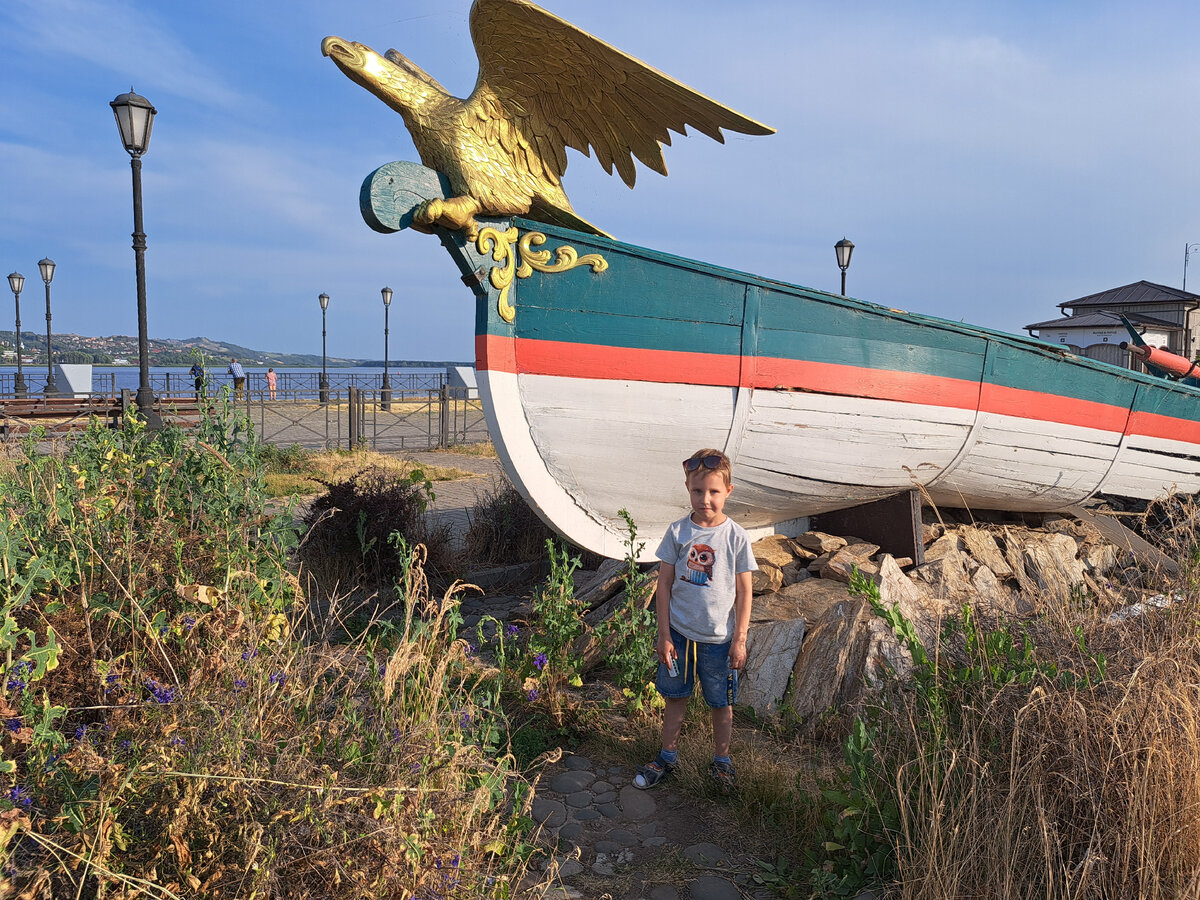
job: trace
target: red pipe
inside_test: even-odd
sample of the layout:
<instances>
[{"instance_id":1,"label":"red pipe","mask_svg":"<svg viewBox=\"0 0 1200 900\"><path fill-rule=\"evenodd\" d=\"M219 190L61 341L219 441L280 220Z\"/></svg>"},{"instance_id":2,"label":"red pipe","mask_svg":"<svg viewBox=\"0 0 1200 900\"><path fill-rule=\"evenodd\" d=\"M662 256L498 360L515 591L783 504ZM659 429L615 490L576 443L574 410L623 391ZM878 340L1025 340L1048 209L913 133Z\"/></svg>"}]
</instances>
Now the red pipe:
<instances>
[{"instance_id":1,"label":"red pipe","mask_svg":"<svg viewBox=\"0 0 1200 900\"><path fill-rule=\"evenodd\" d=\"M1144 363L1169 372L1178 377L1183 378L1191 376L1197 368L1197 363L1169 351L1147 346L1130 345L1126 342L1121 342L1120 347L1139 359Z\"/></svg>"}]
</instances>

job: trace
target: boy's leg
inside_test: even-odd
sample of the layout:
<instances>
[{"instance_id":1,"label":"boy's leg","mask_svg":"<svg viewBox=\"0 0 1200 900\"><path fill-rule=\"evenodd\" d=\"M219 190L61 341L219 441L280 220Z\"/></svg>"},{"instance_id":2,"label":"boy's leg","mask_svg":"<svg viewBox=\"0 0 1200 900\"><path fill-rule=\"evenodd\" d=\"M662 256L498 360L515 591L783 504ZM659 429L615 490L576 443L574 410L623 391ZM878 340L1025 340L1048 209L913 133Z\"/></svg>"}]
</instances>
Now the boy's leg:
<instances>
[{"instance_id":1,"label":"boy's leg","mask_svg":"<svg viewBox=\"0 0 1200 900\"><path fill-rule=\"evenodd\" d=\"M688 698L664 698L665 706L662 733L662 747L666 750L675 752L678 748L678 743L688 704Z\"/></svg>"},{"instance_id":2,"label":"boy's leg","mask_svg":"<svg viewBox=\"0 0 1200 900\"><path fill-rule=\"evenodd\" d=\"M728 758L731 744L733 718L733 710L731 706L726 706L711 709L714 743L714 757Z\"/></svg>"}]
</instances>

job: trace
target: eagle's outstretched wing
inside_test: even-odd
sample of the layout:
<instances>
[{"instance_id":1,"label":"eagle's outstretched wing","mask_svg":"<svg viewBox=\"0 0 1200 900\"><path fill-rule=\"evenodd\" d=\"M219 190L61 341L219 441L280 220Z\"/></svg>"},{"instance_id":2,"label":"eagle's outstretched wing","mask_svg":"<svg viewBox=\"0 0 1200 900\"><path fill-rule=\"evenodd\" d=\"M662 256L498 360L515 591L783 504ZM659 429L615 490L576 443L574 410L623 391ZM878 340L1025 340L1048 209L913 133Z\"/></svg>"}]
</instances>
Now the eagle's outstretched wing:
<instances>
[{"instance_id":1,"label":"eagle's outstretched wing","mask_svg":"<svg viewBox=\"0 0 1200 900\"><path fill-rule=\"evenodd\" d=\"M725 107L637 59L592 36L526 0L474 0L469 25L481 67L476 91L489 90L503 102L506 111L558 180L567 167L566 146L589 155L589 145L609 175L615 167L628 187L634 186L636 175L633 157L660 174L667 175L660 144L671 145L669 130L685 135L688 125L723 143L722 129L763 136L775 130Z\"/></svg>"}]
</instances>

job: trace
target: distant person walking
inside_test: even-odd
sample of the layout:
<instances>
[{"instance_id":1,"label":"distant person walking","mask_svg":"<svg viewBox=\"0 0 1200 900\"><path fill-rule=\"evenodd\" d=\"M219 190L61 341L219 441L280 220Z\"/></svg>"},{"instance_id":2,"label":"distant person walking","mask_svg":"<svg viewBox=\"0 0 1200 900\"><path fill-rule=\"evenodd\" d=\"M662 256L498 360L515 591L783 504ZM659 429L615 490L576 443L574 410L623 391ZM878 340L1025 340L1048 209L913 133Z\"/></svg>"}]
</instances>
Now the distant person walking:
<instances>
[{"instance_id":1,"label":"distant person walking","mask_svg":"<svg viewBox=\"0 0 1200 900\"><path fill-rule=\"evenodd\" d=\"M240 400L245 386L246 376L243 368L236 358L232 358L227 370L227 372L233 379L235 400Z\"/></svg>"},{"instance_id":2,"label":"distant person walking","mask_svg":"<svg viewBox=\"0 0 1200 900\"><path fill-rule=\"evenodd\" d=\"M272 401L276 400L277 376L273 368L269 368L265 377L269 393L269 399Z\"/></svg>"},{"instance_id":3,"label":"distant person walking","mask_svg":"<svg viewBox=\"0 0 1200 900\"><path fill-rule=\"evenodd\" d=\"M204 380L205 382L205 371L201 361L194 362L188 374L194 379L194 384L197 403L205 397Z\"/></svg>"}]
</instances>

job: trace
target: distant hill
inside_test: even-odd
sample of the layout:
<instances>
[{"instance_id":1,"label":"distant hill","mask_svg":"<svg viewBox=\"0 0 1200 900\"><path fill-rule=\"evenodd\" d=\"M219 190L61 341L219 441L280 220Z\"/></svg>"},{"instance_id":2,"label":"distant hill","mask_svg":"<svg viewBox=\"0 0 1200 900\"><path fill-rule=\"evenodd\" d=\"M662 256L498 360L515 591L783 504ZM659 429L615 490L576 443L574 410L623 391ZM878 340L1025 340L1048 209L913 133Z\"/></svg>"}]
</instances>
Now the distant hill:
<instances>
[{"instance_id":1,"label":"distant hill","mask_svg":"<svg viewBox=\"0 0 1200 900\"><path fill-rule=\"evenodd\" d=\"M321 367L321 355L258 350L205 337L194 337L185 339L149 339L150 361L152 365L165 366L191 365L198 351L211 360L235 357L248 366ZM123 358L136 365L138 357L138 346L136 337L120 335L93 337L65 333L52 336L55 361L111 364ZM22 330L21 341L23 355L45 363L45 335ZM453 365L474 365L470 362L444 361L409 361L389 360L392 367L442 368ZM330 367L365 366L382 366L382 361L335 357L329 356L326 363ZM15 332L0 330L0 345L15 348Z\"/></svg>"}]
</instances>

